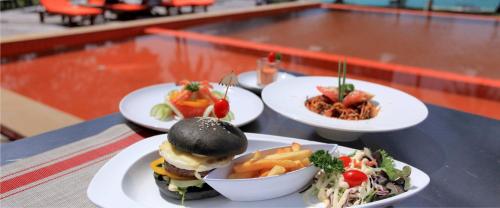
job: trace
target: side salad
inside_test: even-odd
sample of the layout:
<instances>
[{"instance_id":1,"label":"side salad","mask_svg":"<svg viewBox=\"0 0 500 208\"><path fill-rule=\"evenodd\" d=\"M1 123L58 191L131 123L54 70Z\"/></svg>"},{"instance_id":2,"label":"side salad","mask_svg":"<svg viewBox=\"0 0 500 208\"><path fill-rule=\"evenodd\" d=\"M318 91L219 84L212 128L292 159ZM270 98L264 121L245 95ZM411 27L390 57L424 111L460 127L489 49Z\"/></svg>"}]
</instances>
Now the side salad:
<instances>
[{"instance_id":1,"label":"side salad","mask_svg":"<svg viewBox=\"0 0 500 208\"><path fill-rule=\"evenodd\" d=\"M211 84L206 81L199 82L184 80L176 84L182 87L179 89L171 90L167 95L164 102L154 105L150 111L150 115L156 119L163 121L171 120L177 117L178 119L197 117L219 117L223 114L222 120L229 121L234 120L234 114L229 109L228 101L224 98L225 94L221 92L214 90Z\"/></svg>"},{"instance_id":2,"label":"side salad","mask_svg":"<svg viewBox=\"0 0 500 208\"><path fill-rule=\"evenodd\" d=\"M336 157L325 151L318 151L311 155L310 160L313 165L317 166L320 170L315 177L312 186L306 191L305 195L306 199L310 196L315 196L328 207L338 208L359 205L388 198L406 192L411 186L410 177L411 169L408 165L400 169L395 168L394 159L383 150L373 152L366 148L362 150L357 150L350 155L345 155Z\"/></svg>"}]
</instances>

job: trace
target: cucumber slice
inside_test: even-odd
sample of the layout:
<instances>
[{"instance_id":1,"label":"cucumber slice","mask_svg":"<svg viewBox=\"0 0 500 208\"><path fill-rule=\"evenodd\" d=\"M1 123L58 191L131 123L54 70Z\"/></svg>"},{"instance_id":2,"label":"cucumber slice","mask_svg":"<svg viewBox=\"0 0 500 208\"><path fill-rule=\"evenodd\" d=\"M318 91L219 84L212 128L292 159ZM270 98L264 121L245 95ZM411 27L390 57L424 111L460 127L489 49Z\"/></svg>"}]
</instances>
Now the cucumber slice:
<instances>
[{"instance_id":1,"label":"cucumber slice","mask_svg":"<svg viewBox=\"0 0 500 208\"><path fill-rule=\"evenodd\" d=\"M167 104L161 103L154 106L153 107L150 112L150 116L154 117L155 119L162 120L162 121L169 120L173 118L173 111Z\"/></svg>"},{"instance_id":2,"label":"cucumber slice","mask_svg":"<svg viewBox=\"0 0 500 208\"><path fill-rule=\"evenodd\" d=\"M229 121L235 120L234 119L234 114L231 112L233 111L229 111L227 115L222 120L230 122Z\"/></svg>"},{"instance_id":3,"label":"cucumber slice","mask_svg":"<svg viewBox=\"0 0 500 208\"><path fill-rule=\"evenodd\" d=\"M222 92L218 92L220 91L213 90L212 92L217 98L222 99L224 97L224 93Z\"/></svg>"}]
</instances>

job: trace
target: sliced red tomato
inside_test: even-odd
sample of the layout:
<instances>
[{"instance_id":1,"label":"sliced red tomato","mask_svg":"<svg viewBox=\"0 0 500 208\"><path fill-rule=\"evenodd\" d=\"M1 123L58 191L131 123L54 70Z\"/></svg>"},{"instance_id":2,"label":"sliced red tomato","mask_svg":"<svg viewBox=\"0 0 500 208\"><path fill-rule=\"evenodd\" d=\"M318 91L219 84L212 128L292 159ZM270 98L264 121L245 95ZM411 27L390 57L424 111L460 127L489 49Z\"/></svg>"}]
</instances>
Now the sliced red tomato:
<instances>
[{"instance_id":1,"label":"sliced red tomato","mask_svg":"<svg viewBox=\"0 0 500 208\"><path fill-rule=\"evenodd\" d=\"M337 102L338 100L338 89L334 87L329 87L317 86L318 91L323 94L323 95L327 97L333 102Z\"/></svg>"},{"instance_id":2,"label":"sliced red tomato","mask_svg":"<svg viewBox=\"0 0 500 208\"><path fill-rule=\"evenodd\" d=\"M343 162L343 166L345 167L349 167L351 162L351 158L348 156L342 156L338 158Z\"/></svg>"},{"instance_id":3,"label":"sliced red tomato","mask_svg":"<svg viewBox=\"0 0 500 208\"><path fill-rule=\"evenodd\" d=\"M367 175L362 172L358 170L349 170L343 173L344 180L348 183L350 187L355 187L360 185L365 181L369 180L368 179Z\"/></svg>"}]
</instances>

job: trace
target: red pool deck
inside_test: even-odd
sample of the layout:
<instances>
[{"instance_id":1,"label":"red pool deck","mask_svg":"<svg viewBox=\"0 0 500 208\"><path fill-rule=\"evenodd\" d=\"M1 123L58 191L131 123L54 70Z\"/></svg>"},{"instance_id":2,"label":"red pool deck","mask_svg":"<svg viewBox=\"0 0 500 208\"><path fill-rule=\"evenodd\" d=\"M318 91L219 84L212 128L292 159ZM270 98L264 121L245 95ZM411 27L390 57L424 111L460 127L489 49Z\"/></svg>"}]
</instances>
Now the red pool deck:
<instances>
[{"instance_id":1,"label":"red pool deck","mask_svg":"<svg viewBox=\"0 0 500 208\"><path fill-rule=\"evenodd\" d=\"M313 51L296 44L307 41L293 34L302 30L290 30L288 39L269 42L260 42L233 35L213 35L208 32L199 33L202 27L185 30L178 30L150 27L143 31L144 35L126 39L120 39L86 44L80 47L41 52L35 52L22 55L2 58L1 73L1 86L58 109L84 119L91 119L118 111L118 104L122 97L132 91L145 86L184 79L218 81L221 76L233 70L238 73L255 68L257 58L265 55L266 51L278 51L284 53L284 68L296 72L312 75L336 76L336 63L339 59L348 58L350 77L373 82L393 87L414 95L425 102L500 120L500 78L496 77L500 72L496 67L500 66L497 59L491 58L490 62L478 62L481 67L492 65L493 69L483 68L481 76L477 76L452 70L441 70L455 63L443 63L446 67L439 69L427 66L415 66L404 63L389 63L352 54L333 51ZM491 55L497 51L498 36L494 37L491 42L474 42L469 44L475 48L478 57ZM263 32L272 32L272 25L261 28ZM278 42L293 40L294 36L298 43ZM312 36L309 40L326 41ZM278 29L281 23L276 23ZM438 58L432 62L438 63ZM477 24L473 22L467 24Z\"/></svg>"}]
</instances>

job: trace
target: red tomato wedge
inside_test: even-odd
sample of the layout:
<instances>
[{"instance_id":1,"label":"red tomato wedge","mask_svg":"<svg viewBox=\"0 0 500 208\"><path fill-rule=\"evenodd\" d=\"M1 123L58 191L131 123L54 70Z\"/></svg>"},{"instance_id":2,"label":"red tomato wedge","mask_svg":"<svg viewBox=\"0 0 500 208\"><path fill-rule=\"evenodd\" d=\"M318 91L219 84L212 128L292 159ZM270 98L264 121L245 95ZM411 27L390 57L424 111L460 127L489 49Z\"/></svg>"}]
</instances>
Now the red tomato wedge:
<instances>
[{"instance_id":1,"label":"red tomato wedge","mask_svg":"<svg viewBox=\"0 0 500 208\"><path fill-rule=\"evenodd\" d=\"M351 162L351 160L349 156L342 156L338 158L343 162L343 166L345 167L349 167Z\"/></svg>"},{"instance_id":2,"label":"red tomato wedge","mask_svg":"<svg viewBox=\"0 0 500 208\"><path fill-rule=\"evenodd\" d=\"M355 187L361 185L363 182L368 180L368 177L362 172L358 170L349 170L343 173L344 180L348 183L350 187Z\"/></svg>"}]
</instances>

